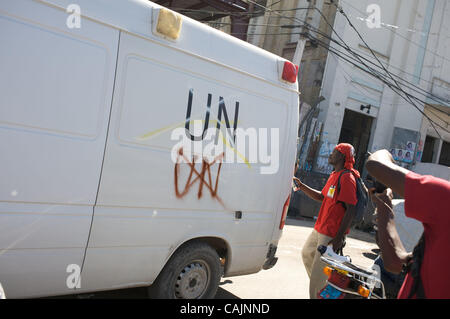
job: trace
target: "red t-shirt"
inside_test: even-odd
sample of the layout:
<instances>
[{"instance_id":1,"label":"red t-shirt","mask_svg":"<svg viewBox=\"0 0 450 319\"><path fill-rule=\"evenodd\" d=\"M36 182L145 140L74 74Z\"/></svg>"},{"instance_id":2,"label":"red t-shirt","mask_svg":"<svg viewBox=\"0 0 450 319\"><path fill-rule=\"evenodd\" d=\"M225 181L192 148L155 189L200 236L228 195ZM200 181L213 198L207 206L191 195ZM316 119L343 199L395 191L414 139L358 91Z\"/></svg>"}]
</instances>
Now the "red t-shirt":
<instances>
[{"instance_id":1,"label":"red t-shirt","mask_svg":"<svg viewBox=\"0 0 450 319\"><path fill-rule=\"evenodd\" d=\"M431 176L424 176L411 172L405 177L405 216L413 218L423 223L425 240L425 250L420 274L423 285L426 298L433 299L450 299L450 271L448 270L450 263L450 182ZM397 298L403 299L407 299L414 280L408 273Z\"/></svg>"},{"instance_id":2,"label":"red t-shirt","mask_svg":"<svg viewBox=\"0 0 450 319\"><path fill-rule=\"evenodd\" d=\"M356 205L357 201L356 190L356 180L352 172L347 172L343 173L340 182L340 191L338 195L337 186L339 177L344 170L337 172L332 172L325 186L322 191L324 197L314 229L321 234L334 238L337 234L342 220L345 214L346 210L343 205L338 202L342 202L353 205ZM349 229L345 232L348 233Z\"/></svg>"}]
</instances>

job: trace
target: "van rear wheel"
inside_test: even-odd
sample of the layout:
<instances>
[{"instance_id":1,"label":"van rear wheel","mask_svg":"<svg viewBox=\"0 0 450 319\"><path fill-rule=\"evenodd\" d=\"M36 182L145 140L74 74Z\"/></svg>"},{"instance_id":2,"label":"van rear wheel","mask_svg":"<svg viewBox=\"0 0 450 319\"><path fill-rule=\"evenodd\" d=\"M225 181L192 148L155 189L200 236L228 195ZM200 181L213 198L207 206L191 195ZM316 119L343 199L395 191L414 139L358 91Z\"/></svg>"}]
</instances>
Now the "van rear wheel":
<instances>
[{"instance_id":1,"label":"van rear wheel","mask_svg":"<svg viewBox=\"0 0 450 319\"><path fill-rule=\"evenodd\" d=\"M205 243L199 242L192 242L176 251L167 263L154 283L149 289L149 295L153 298L176 299L208 299L213 298L216 294L221 275L221 265L219 257L217 253L212 247Z\"/></svg>"}]
</instances>

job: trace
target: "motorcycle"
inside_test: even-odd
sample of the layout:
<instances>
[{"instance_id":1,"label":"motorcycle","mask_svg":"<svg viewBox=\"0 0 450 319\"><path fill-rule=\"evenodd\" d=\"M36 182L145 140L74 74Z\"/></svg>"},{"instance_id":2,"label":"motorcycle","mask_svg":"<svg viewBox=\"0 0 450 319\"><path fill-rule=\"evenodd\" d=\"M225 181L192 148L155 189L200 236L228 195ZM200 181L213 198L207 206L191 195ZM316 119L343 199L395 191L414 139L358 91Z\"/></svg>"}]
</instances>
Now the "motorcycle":
<instances>
[{"instance_id":1,"label":"motorcycle","mask_svg":"<svg viewBox=\"0 0 450 319\"><path fill-rule=\"evenodd\" d=\"M318 294L318 299L386 299L385 289L381 277L381 272L380 267L374 263L370 269L365 269L353 264L350 257L338 255L333 251L332 246L319 246L318 249L321 255L320 259L326 264L323 271L328 277L326 285Z\"/></svg>"}]
</instances>

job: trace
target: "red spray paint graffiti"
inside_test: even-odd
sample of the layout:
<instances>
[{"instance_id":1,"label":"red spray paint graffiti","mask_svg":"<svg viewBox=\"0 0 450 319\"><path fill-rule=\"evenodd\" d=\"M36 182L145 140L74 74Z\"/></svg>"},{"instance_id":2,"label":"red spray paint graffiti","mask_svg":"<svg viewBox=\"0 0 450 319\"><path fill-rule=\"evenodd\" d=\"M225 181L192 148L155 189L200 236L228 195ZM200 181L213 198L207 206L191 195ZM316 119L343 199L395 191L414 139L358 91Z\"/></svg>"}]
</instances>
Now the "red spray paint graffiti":
<instances>
[{"instance_id":1,"label":"red spray paint graffiti","mask_svg":"<svg viewBox=\"0 0 450 319\"><path fill-rule=\"evenodd\" d=\"M174 170L174 179L175 191L177 198L182 198L187 194L192 186L198 181L199 185L197 196L199 200L203 194L203 188L206 187L210 192L211 196L217 200L222 206L225 206L220 198L217 194L220 172L224 155L224 153L216 157L210 162L205 159L202 160L200 173L195 166L197 157L190 161L183 152L181 147L178 152L177 161ZM188 178L183 190L180 193L179 186L180 162L181 158L184 161L185 165L189 166L190 170ZM217 176L213 188L213 183L211 173L211 167L218 162Z\"/></svg>"}]
</instances>

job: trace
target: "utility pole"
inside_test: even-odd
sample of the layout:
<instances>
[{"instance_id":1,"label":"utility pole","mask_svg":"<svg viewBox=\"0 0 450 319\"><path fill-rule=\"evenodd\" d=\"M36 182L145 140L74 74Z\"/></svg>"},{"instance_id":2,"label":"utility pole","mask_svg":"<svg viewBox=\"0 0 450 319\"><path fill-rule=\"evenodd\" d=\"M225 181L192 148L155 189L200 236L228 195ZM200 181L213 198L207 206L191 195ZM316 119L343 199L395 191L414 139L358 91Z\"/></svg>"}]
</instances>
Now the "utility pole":
<instances>
[{"instance_id":1,"label":"utility pole","mask_svg":"<svg viewBox=\"0 0 450 319\"><path fill-rule=\"evenodd\" d=\"M294 64L299 66L300 69L301 58L302 58L306 42L306 39L302 37L301 36L297 43L296 49L294 54L293 61L292 61Z\"/></svg>"}]
</instances>

